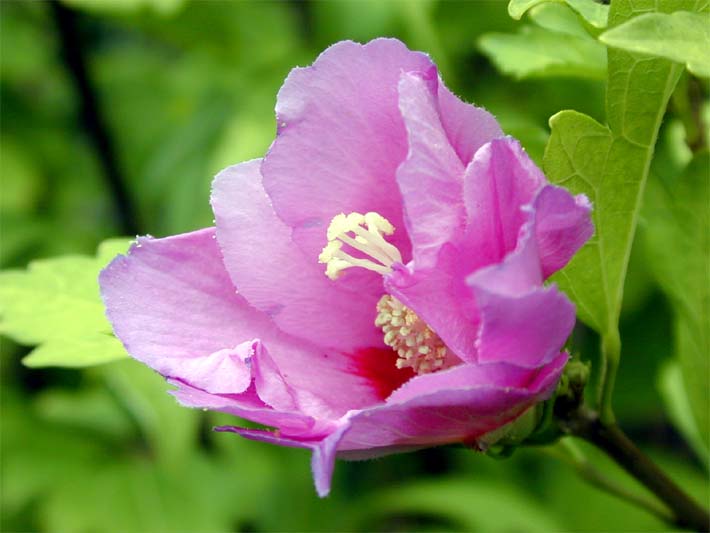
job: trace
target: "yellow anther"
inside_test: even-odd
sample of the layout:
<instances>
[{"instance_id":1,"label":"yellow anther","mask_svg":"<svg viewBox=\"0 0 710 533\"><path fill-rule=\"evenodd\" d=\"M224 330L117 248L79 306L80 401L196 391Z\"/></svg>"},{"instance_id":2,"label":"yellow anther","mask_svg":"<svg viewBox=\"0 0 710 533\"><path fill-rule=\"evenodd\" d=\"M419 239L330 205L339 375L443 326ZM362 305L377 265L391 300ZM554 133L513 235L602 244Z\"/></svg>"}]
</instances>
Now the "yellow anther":
<instances>
[{"instance_id":1,"label":"yellow anther","mask_svg":"<svg viewBox=\"0 0 710 533\"><path fill-rule=\"evenodd\" d=\"M436 333L410 309L391 295L384 295L377 304L378 313L375 320L375 325L381 328L384 334L384 342L399 354L396 365L400 369L410 367L418 374L433 372L442 368L445 364L448 353L447 347Z\"/></svg>"},{"instance_id":2,"label":"yellow anther","mask_svg":"<svg viewBox=\"0 0 710 533\"><path fill-rule=\"evenodd\" d=\"M342 213L335 216L327 229L327 235L328 243L319 256L319 262L327 264L326 275L333 280L337 278L343 270L353 267L362 267L383 274L390 272L393 263L402 261L401 255L398 249L384 239L383 235L391 235L395 229L389 221L377 213L371 212L364 214L354 212L347 215ZM356 257L343 250L343 245L347 245L354 250L359 252L364 256Z\"/></svg>"}]
</instances>

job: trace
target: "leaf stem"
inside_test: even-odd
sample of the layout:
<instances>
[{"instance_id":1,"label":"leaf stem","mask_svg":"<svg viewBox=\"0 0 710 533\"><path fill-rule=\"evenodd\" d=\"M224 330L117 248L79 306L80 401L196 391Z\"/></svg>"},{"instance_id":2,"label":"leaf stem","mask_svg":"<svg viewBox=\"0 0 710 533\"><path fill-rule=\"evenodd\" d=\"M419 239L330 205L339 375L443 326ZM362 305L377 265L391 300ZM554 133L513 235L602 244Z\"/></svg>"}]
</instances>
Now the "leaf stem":
<instances>
[{"instance_id":1,"label":"leaf stem","mask_svg":"<svg viewBox=\"0 0 710 533\"><path fill-rule=\"evenodd\" d=\"M613 391L620 359L621 344L618 329L615 329L602 336L602 345L601 350L602 354L603 368L599 386L598 398L600 417L603 422L607 424L612 424L616 421L612 406Z\"/></svg>"},{"instance_id":2,"label":"leaf stem","mask_svg":"<svg viewBox=\"0 0 710 533\"><path fill-rule=\"evenodd\" d=\"M627 472L653 492L672 512L671 523L678 527L698 531L708 531L710 527L710 514L692 499L677 485L647 456L640 450L632 442L615 423L607 423L595 412L582 405L560 421L562 429L569 434L579 437L593 444L602 450Z\"/></svg>"}]
</instances>

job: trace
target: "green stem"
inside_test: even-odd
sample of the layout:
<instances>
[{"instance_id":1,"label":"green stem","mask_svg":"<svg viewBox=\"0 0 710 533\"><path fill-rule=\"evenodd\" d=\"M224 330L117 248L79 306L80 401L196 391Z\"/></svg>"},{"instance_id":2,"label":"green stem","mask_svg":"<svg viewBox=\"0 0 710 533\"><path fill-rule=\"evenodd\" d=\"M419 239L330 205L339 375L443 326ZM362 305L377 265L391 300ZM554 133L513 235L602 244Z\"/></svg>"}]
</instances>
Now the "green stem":
<instances>
[{"instance_id":1,"label":"green stem","mask_svg":"<svg viewBox=\"0 0 710 533\"><path fill-rule=\"evenodd\" d=\"M707 532L710 528L710 514L692 499L677 485L654 463L634 445L616 424L604 422L597 413L582 406L568 416L560 421L564 431L588 441L604 451L620 466L657 496L671 511L673 515L670 522L680 528Z\"/></svg>"},{"instance_id":2,"label":"green stem","mask_svg":"<svg viewBox=\"0 0 710 533\"><path fill-rule=\"evenodd\" d=\"M606 424L612 424L616 421L612 406L613 391L620 359L620 353L621 345L620 338L617 328L602 337L602 345L601 349L603 370L599 385L599 390L598 401L601 420Z\"/></svg>"},{"instance_id":3,"label":"green stem","mask_svg":"<svg viewBox=\"0 0 710 533\"><path fill-rule=\"evenodd\" d=\"M568 437L559 441L557 446L565 451L559 452L553 446L549 447L548 452L572 466L582 478L592 485L600 489L643 509L656 516L664 522L673 522L673 516L667 508L654 500L641 496L616 483L594 467L579 447Z\"/></svg>"}]
</instances>

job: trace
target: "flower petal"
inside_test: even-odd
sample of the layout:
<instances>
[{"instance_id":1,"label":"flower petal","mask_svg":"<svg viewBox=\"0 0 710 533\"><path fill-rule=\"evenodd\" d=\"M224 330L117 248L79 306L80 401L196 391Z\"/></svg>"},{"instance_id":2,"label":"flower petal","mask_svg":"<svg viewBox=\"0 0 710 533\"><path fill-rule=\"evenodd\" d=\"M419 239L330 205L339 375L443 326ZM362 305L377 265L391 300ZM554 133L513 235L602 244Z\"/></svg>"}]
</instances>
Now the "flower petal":
<instances>
[{"instance_id":1,"label":"flower petal","mask_svg":"<svg viewBox=\"0 0 710 533\"><path fill-rule=\"evenodd\" d=\"M468 165L476 152L481 146L492 140L504 136L500 126L494 117L486 110L464 102L452 93L440 79L438 90L438 101L441 120L450 142L464 166Z\"/></svg>"},{"instance_id":2,"label":"flower petal","mask_svg":"<svg viewBox=\"0 0 710 533\"><path fill-rule=\"evenodd\" d=\"M388 292L414 311L444 342L461 360L471 362L476 360L475 347L478 325L478 313L471 289L464 283L467 272L461 270L462 264L460 250L447 242L439 251L437 262L433 268L420 270L402 266L398 267L389 275L385 277L385 286Z\"/></svg>"},{"instance_id":3,"label":"flower petal","mask_svg":"<svg viewBox=\"0 0 710 533\"><path fill-rule=\"evenodd\" d=\"M531 203L540 189L546 182L544 175L530 159L516 140L508 137L491 141L478 150L466 171L464 179L464 197L468 219L465 239L466 253L469 263L469 272L490 264L499 262L516 247L521 226L527 221L527 215L521 208Z\"/></svg>"},{"instance_id":4,"label":"flower petal","mask_svg":"<svg viewBox=\"0 0 710 533\"><path fill-rule=\"evenodd\" d=\"M572 196L569 192L561 188L547 185L539 194L535 203L535 209L537 213L536 234L543 273L545 279L566 265L572 257L592 235L594 230L590 215L592 207L587 197L583 195Z\"/></svg>"},{"instance_id":5,"label":"flower petal","mask_svg":"<svg viewBox=\"0 0 710 533\"><path fill-rule=\"evenodd\" d=\"M177 379L171 379L167 381L177 389L169 391L178 401L183 406L223 412L261 424L278 428L282 430L297 434L309 434L315 431L316 423L314 418L297 411L278 411L265 404L258 396L253 386L243 394L235 395L223 395L211 394Z\"/></svg>"},{"instance_id":6,"label":"flower petal","mask_svg":"<svg viewBox=\"0 0 710 533\"><path fill-rule=\"evenodd\" d=\"M525 205L524 211L528 221L520 227L516 247L505 255L502 261L484 267L469 275L466 280L467 285L492 293L515 297L536 288L541 288L543 280L538 247L535 235L536 219L537 213Z\"/></svg>"},{"instance_id":7,"label":"flower petal","mask_svg":"<svg viewBox=\"0 0 710 533\"><path fill-rule=\"evenodd\" d=\"M479 363L498 362L509 362L522 366L535 367L555 356L563 346L571 332L575 322L575 308L565 295L554 286L536 289L520 296L510 296L488 292L483 289L476 290L476 297L481 313L481 324L478 342L478 359Z\"/></svg>"},{"instance_id":8,"label":"flower petal","mask_svg":"<svg viewBox=\"0 0 710 533\"><path fill-rule=\"evenodd\" d=\"M542 368L525 372L511 366L463 365L440 372L419 376L406 384L389 398L385 405L356 412L347 417L351 427L345 434L339 447L341 451L353 450L378 449L383 454L389 446L429 446L457 442L473 443L482 436L515 418L532 405L547 398L555 388L568 354L561 354ZM511 386L511 376L520 386Z\"/></svg>"},{"instance_id":9,"label":"flower petal","mask_svg":"<svg viewBox=\"0 0 710 533\"><path fill-rule=\"evenodd\" d=\"M413 250L413 257L416 268L431 268L436 261L439 248L452 237L453 232L461 226L465 215L462 196L462 178L464 167L449 141L440 119L437 98L438 81L435 71L427 73L403 73L399 82L399 107L407 129L409 148L408 156L397 171L397 180L404 204L406 223Z\"/></svg>"},{"instance_id":10,"label":"flower petal","mask_svg":"<svg viewBox=\"0 0 710 533\"><path fill-rule=\"evenodd\" d=\"M128 256L118 256L100 275L101 292L114 330L132 356L145 363L164 375L183 378L191 375L192 357L207 358L223 349L232 349L267 332L272 333L276 329L266 316L255 312L238 296L223 266L214 236L213 228L163 239L140 238L130 251Z\"/></svg>"},{"instance_id":11,"label":"flower petal","mask_svg":"<svg viewBox=\"0 0 710 533\"><path fill-rule=\"evenodd\" d=\"M232 426L224 426L216 428L217 431L224 431L236 433L248 439L291 447L311 449L313 453L311 462L313 475L316 489L320 497L324 497L329 494L337 450L338 446L342 439L344 434L350 427L346 424L342 424L330 433L327 437L319 439L285 437L270 431L249 429Z\"/></svg>"},{"instance_id":12,"label":"flower petal","mask_svg":"<svg viewBox=\"0 0 710 533\"><path fill-rule=\"evenodd\" d=\"M254 160L227 168L218 174L213 182L212 205L216 216L217 236L223 254L226 267L235 286L251 305L269 315L281 330L323 346L327 346L349 352L365 346L377 346L382 344L382 333L374 326L377 298L376 294L356 294L344 289L342 284L334 283L325 276L325 267L317 262L317 257L306 257L291 239L291 230L274 212L270 201L263 189L259 160Z\"/></svg>"},{"instance_id":13,"label":"flower petal","mask_svg":"<svg viewBox=\"0 0 710 533\"><path fill-rule=\"evenodd\" d=\"M483 268L468 276L466 282L472 288L480 315L480 329L476 344L478 363L508 362L523 366L534 367L548 361L558 353L570 334L575 322L575 307L556 286L542 287L543 275L538 246L537 231L539 220L551 212L527 206L523 211L529 219L520 229L516 248L500 262ZM547 203L548 194L557 196L557 191L569 197L566 191L549 187L549 193L542 191L542 202L534 201L534 207Z\"/></svg>"},{"instance_id":14,"label":"flower petal","mask_svg":"<svg viewBox=\"0 0 710 533\"><path fill-rule=\"evenodd\" d=\"M181 362L182 364L181 373L190 376L190 382L197 387L210 393L219 394L235 394L244 392L252 382L251 370L245 361L249 359L253 351L254 342L246 341L233 348L227 348L219 350L205 357L187 358Z\"/></svg>"},{"instance_id":15,"label":"flower petal","mask_svg":"<svg viewBox=\"0 0 710 533\"><path fill-rule=\"evenodd\" d=\"M163 239L140 239L127 256L119 256L100 275L100 285L108 316L116 334L133 357L147 364L165 376L192 384L195 358L208 358L220 350L234 348L257 337L267 347L274 364L263 358L258 361L264 376L276 367L285 381L295 393L298 409L306 414L325 419L339 418L347 410L376 404L380 401L378 387L363 377L349 372L353 364L352 356L318 347L281 332L267 316L249 305L235 290L223 265L214 228ZM286 400L273 383L263 383L262 391L270 391L265 399L274 403ZM224 377L214 379L210 387L220 384L215 390L223 389L221 380L229 381ZM205 377L198 372L197 379L202 385L206 385ZM232 373L242 372L238 367L231 367Z\"/></svg>"},{"instance_id":16,"label":"flower petal","mask_svg":"<svg viewBox=\"0 0 710 533\"><path fill-rule=\"evenodd\" d=\"M385 217L397 228L403 228L400 193L395 182L395 171L406 155L407 147L405 128L397 105L397 85L401 72L426 72L435 67L426 55L410 51L399 41L392 39L377 39L365 45L345 41L332 46L322 53L310 68L293 69L279 92L277 106L278 135L263 163L264 187L271 198L276 212L294 231L294 239L308 257L317 257L325 242L325 232L333 216L340 213L376 211ZM405 256L410 252L406 232L397 231L391 240Z\"/></svg>"},{"instance_id":17,"label":"flower petal","mask_svg":"<svg viewBox=\"0 0 710 533\"><path fill-rule=\"evenodd\" d=\"M328 494L336 455L350 459L371 458L443 444L461 442L471 444L487 433L514 419L532 405L548 397L554 389L567 358L567 354L561 354L539 370L526 370L506 365L463 365L444 371L420 376L410 381L392 395L386 404L374 408L350 412L330 428L326 437L314 437L312 432L288 434L226 426L215 429L237 433L246 438L286 446L313 449L312 465L316 487L321 498Z\"/></svg>"}]
</instances>

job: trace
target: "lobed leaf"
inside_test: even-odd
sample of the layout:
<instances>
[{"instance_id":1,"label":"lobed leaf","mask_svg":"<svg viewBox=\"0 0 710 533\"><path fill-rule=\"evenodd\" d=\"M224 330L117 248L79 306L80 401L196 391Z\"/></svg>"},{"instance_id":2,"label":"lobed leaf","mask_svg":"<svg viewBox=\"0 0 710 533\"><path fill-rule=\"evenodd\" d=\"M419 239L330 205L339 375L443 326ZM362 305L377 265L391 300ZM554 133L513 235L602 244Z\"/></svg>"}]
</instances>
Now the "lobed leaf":
<instances>
[{"instance_id":1,"label":"lobed leaf","mask_svg":"<svg viewBox=\"0 0 710 533\"><path fill-rule=\"evenodd\" d=\"M122 358L127 356L120 344L112 335L112 329L106 318L100 297L97 278L99 271L118 253L128 249L128 239L112 239L101 244L96 257L69 256L33 261L25 271L16 270L0 272L0 333L5 335L23 344L40 346L28 355L23 362L31 367L54 366L83 367Z\"/></svg>"},{"instance_id":2,"label":"lobed leaf","mask_svg":"<svg viewBox=\"0 0 710 533\"><path fill-rule=\"evenodd\" d=\"M482 35L479 41L479 47L495 64L499 70L519 79L533 77L560 76L571 76L596 79L603 78L606 66L603 48L595 40L562 33L555 33L539 27L525 26L516 34L491 33Z\"/></svg>"},{"instance_id":3,"label":"lobed leaf","mask_svg":"<svg viewBox=\"0 0 710 533\"><path fill-rule=\"evenodd\" d=\"M697 76L710 77L710 15L706 13L696 13L679 11L670 14L660 13L648 13L634 18L602 34L598 39L609 46L635 53L641 53L663 58L686 65L687 69Z\"/></svg>"},{"instance_id":4,"label":"lobed leaf","mask_svg":"<svg viewBox=\"0 0 710 533\"><path fill-rule=\"evenodd\" d=\"M564 3L570 7L588 23L596 28L605 28L607 24L609 10L609 6L600 3L593 0L511 0L508 6L509 15L515 20L519 20L527 11L536 6L547 3Z\"/></svg>"},{"instance_id":5,"label":"lobed leaf","mask_svg":"<svg viewBox=\"0 0 710 533\"><path fill-rule=\"evenodd\" d=\"M551 136L545 154L543 164L547 176L553 183L562 184L573 192L588 194L594 205L595 235L557 277L562 288L568 292L577 305L579 318L608 338L616 337L625 276L639 212L640 202L661 121L671 94L683 69L667 60L609 49L608 54L608 70L606 104L608 127L599 124L589 117L573 111L564 111L550 118ZM654 0L617 0L611 5L610 24L615 27L638 15L656 8ZM699 1L668 1L658 5L663 9L696 8Z\"/></svg>"}]
</instances>

